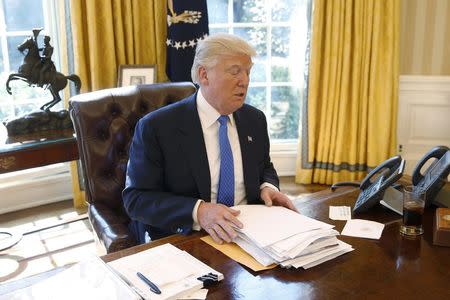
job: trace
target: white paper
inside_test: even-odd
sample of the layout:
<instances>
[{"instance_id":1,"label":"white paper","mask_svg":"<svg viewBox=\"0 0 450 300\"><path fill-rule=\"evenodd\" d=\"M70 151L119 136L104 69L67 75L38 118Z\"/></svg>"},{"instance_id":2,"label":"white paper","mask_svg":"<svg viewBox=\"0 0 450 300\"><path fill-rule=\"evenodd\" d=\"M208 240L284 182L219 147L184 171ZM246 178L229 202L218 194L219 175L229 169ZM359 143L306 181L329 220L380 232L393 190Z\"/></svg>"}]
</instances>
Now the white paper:
<instances>
[{"instance_id":1,"label":"white paper","mask_svg":"<svg viewBox=\"0 0 450 300\"><path fill-rule=\"evenodd\" d=\"M349 206L330 206L329 209L329 218L333 220L350 220L351 218L351 210Z\"/></svg>"},{"instance_id":2,"label":"white paper","mask_svg":"<svg viewBox=\"0 0 450 300\"><path fill-rule=\"evenodd\" d=\"M333 237L339 234L336 230L332 229L322 229L318 230L311 231L306 234L301 234L304 238L296 240L296 244L291 246L293 248L284 249L280 252L280 244L285 246L284 240L271 246L271 248L275 251L279 253L279 255L286 256L290 258L293 258L300 255L304 254L303 252L309 248L311 244L320 239ZM294 238L298 238L297 234ZM288 238L290 239L295 240L292 238Z\"/></svg>"},{"instance_id":3,"label":"white paper","mask_svg":"<svg viewBox=\"0 0 450 300\"><path fill-rule=\"evenodd\" d=\"M254 243L260 247L264 247L302 232L323 228L332 228L333 226L305 216L283 207L277 206L270 207L263 205L243 205L232 207L235 209L239 210L240 214L236 217L245 225L241 230L241 232L248 236Z\"/></svg>"},{"instance_id":4,"label":"white paper","mask_svg":"<svg viewBox=\"0 0 450 300\"><path fill-rule=\"evenodd\" d=\"M333 253L340 250L338 245L333 245L335 246L328 247L320 250L316 252L294 258L294 259L283 262L282 265L289 265L293 266L297 268L309 263L316 261L326 256L331 253Z\"/></svg>"},{"instance_id":5,"label":"white paper","mask_svg":"<svg viewBox=\"0 0 450 300\"><path fill-rule=\"evenodd\" d=\"M139 293L144 299L175 299L189 295L203 287L203 283L196 278L211 272L218 275L219 280L223 280L223 275L195 258L188 253L177 248L170 244L165 244L128 256L124 257L108 263L109 266L126 278L129 282ZM151 292L149 288L135 273L140 272L157 285L163 293L155 294Z\"/></svg>"},{"instance_id":6,"label":"white paper","mask_svg":"<svg viewBox=\"0 0 450 300\"><path fill-rule=\"evenodd\" d=\"M337 245L323 249L314 253L298 257L292 260L286 261L282 263L282 266L288 267L291 266L297 268L301 267L306 268L312 267L326 261L353 250L353 248L348 244L339 240Z\"/></svg>"},{"instance_id":7,"label":"white paper","mask_svg":"<svg viewBox=\"0 0 450 300\"><path fill-rule=\"evenodd\" d=\"M179 300L201 300L206 299L208 291L207 289L201 289L197 291L190 295L179 298Z\"/></svg>"},{"instance_id":8,"label":"white paper","mask_svg":"<svg viewBox=\"0 0 450 300\"><path fill-rule=\"evenodd\" d=\"M238 217L244 225L242 229L237 229L238 236L234 241L245 251L258 261L261 265L266 266L275 263L280 264L287 267L292 266L294 262L302 262L297 267L308 264L317 264L321 261L330 260L332 255L339 255L345 253L351 246L339 241L335 236L340 234L333 228L334 226L299 214L283 207L268 207L261 205L245 205L233 207L241 212Z\"/></svg>"},{"instance_id":9,"label":"white paper","mask_svg":"<svg viewBox=\"0 0 450 300\"><path fill-rule=\"evenodd\" d=\"M303 266L304 269L308 269L312 267L316 266L324 262L328 261L337 257L344 254L354 250L353 248L346 248L322 258L322 259L315 261L309 264Z\"/></svg>"},{"instance_id":10,"label":"white paper","mask_svg":"<svg viewBox=\"0 0 450 300\"><path fill-rule=\"evenodd\" d=\"M238 245L242 248L242 249L248 253L257 261L262 265L266 267L277 262L270 256L269 256L267 252L266 252L262 249L254 245L243 237L238 237L233 241Z\"/></svg>"},{"instance_id":11,"label":"white paper","mask_svg":"<svg viewBox=\"0 0 450 300\"><path fill-rule=\"evenodd\" d=\"M342 235L357 237L367 238L372 239L380 239L381 235L384 228L384 224L372 221L357 219L348 220L341 234Z\"/></svg>"}]
</instances>

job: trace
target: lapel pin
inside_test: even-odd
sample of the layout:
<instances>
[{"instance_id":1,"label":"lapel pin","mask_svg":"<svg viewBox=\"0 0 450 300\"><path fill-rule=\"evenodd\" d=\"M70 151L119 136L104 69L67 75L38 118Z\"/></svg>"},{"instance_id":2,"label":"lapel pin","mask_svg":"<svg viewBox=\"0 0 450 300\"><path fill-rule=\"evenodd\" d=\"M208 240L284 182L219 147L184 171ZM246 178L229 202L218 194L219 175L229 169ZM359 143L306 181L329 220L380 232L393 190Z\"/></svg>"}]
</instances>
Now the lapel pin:
<instances>
[{"instance_id":1,"label":"lapel pin","mask_svg":"<svg viewBox=\"0 0 450 300\"><path fill-rule=\"evenodd\" d=\"M251 136L247 136L248 140L248 142L252 142L253 140Z\"/></svg>"}]
</instances>

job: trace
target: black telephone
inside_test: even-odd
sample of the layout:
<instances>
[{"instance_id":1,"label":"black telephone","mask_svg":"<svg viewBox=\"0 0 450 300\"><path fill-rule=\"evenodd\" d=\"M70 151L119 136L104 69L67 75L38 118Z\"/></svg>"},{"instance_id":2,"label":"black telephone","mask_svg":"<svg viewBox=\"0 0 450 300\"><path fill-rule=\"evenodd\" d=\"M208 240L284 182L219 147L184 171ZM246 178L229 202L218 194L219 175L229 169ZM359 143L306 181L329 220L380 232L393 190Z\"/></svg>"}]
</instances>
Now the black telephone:
<instances>
[{"instance_id":1,"label":"black telephone","mask_svg":"<svg viewBox=\"0 0 450 300\"><path fill-rule=\"evenodd\" d=\"M353 210L354 213L358 213L366 211L378 203L383 199L386 190L402 177L405 165L405 161L398 155L388 159L379 165L370 172L359 185L353 182L343 182L334 184L331 188L333 192L338 186L359 186L361 191L355 203Z\"/></svg>"},{"instance_id":2,"label":"black telephone","mask_svg":"<svg viewBox=\"0 0 450 300\"><path fill-rule=\"evenodd\" d=\"M426 195L426 206L429 206L432 202L436 202L435 204L439 206L450 206L450 193L443 195L445 193L444 189L440 194L442 188L447 181L447 178L450 172L450 149L445 146L436 146L427 153L424 156L417 164L412 174L412 182L415 190L420 191L425 191ZM422 176L421 172L420 172L425 163L434 158L435 159L424 172Z\"/></svg>"}]
</instances>

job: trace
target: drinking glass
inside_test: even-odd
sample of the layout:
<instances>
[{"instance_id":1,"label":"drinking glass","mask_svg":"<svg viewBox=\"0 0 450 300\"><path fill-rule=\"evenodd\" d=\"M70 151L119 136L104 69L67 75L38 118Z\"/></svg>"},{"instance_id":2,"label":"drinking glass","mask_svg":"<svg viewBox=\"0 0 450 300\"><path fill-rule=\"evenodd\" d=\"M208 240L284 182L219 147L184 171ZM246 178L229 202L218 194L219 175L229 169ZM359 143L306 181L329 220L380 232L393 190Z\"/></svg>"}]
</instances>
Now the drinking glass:
<instances>
[{"instance_id":1,"label":"drinking glass","mask_svg":"<svg viewBox=\"0 0 450 300\"><path fill-rule=\"evenodd\" d=\"M423 234L423 227L422 222L425 204L425 192L415 190L413 186L406 186L403 190L403 222L400 228L400 233L407 235L419 235Z\"/></svg>"}]
</instances>

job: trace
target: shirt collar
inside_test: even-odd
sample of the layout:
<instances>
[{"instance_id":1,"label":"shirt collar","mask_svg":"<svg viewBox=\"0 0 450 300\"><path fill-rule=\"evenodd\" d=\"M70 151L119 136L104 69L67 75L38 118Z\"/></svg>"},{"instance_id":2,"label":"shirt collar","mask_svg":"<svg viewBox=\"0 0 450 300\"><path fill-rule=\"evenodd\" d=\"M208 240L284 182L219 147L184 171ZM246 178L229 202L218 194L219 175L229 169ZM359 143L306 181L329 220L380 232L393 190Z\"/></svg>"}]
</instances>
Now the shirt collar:
<instances>
[{"instance_id":1,"label":"shirt collar","mask_svg":"<svg viewBox=\"0 0 450 300\"><path fill-rule=\"evenodd\" d=\"M201 88L200 88L197 94L197 108L199 115L200 120L204 128L208 128L217 121L220 116L221 116L219 112L212 106L211 106L203 96ZM228 114L231 126L235 126L235 122L234 119L233 114Z\"/></svg>"}]
</instances>

